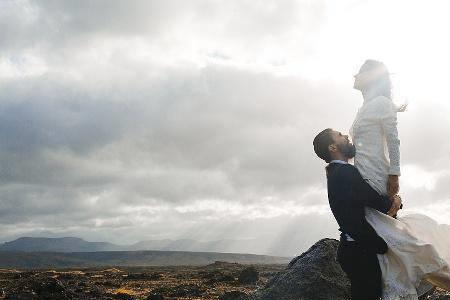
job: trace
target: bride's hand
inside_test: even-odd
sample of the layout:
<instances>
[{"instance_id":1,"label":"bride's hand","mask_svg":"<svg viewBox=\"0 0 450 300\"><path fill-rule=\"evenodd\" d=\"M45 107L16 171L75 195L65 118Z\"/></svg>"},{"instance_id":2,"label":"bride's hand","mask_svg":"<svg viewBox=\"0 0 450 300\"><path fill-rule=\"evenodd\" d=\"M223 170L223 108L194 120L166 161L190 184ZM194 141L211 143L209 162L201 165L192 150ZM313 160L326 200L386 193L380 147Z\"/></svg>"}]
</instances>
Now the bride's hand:
<instances>
[{"instance_id":1,"label":"bride's hand","mask_svg":"<svg viewBox=\"0 0 450 300\"><path fill-rule=\"evenodd\" d=\"M394 195L390 197L390 198L392 202L392 206L391 207L387 213L388 216L394 217L397 213L399 209L400 209L402 204L402 200L400 196L398 195Z\"/></svg>"},{"instance_id":2,"label":"bride's hand","mask_svg":"<svg viewBox=\"0 0 450 300\"><path fill-rule=\"evenodd\" d=\"M399 190L399 179L397 175L390 175L388 176L387 189L387 193L390 197L395 195L398 194Z\"/></svg>"}]
</instances>

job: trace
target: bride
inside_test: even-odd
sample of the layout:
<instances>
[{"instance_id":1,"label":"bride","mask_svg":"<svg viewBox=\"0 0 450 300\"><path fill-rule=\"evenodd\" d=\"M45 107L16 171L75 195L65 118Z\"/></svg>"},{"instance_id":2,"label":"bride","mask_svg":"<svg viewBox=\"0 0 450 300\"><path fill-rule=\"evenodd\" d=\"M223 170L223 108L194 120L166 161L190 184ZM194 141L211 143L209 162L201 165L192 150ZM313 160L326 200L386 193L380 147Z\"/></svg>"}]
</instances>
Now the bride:
<instances>
[{"instance_id":1,"label":"bride","mask_svg":"<svg viewBox=\"0 0 450 300\"><path fill-rule=\"evenodd\" d=\"M378 259L382 272L383 290L382 299L387 300L416 300L435 285L450 292L450 239L449 232L432 219L424 215L415 214L396 218L396 212L402 207L399 207L385 215L371 208L366 208L366 219L376 231L379 236L385 240L389 248L388 252L383 255L379 254ZM397 112L404 111L406 107L396 107L391 100L391 81L386 67L382 62L367 59L355 76L354 88L361 91L364 99L363 105L359 109L350 131L356 150L354 164L368 184L380 194L392 196L399 192L400 161L399 143L397 128Z\"/></svg>"}]
</instances>

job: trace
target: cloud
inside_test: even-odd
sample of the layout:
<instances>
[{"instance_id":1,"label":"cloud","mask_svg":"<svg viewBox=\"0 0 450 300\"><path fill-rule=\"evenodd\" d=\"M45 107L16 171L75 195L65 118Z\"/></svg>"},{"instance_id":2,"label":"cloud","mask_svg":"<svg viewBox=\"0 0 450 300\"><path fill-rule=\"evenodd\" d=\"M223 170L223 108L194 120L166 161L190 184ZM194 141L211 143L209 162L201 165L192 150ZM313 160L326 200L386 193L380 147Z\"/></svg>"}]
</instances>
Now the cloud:
<instances>
[{"instance_id":1,"label":"cloud","mask_svg":"<svg viewBox=\"0 0 450 300\"><path fill-rule=\"evenodd\" d=\"M196 187L206 190L205 182L211 181L210 191L204 196L215 196L223 188L224 196L238 188L240 192L257 187L265 190L301 188L311 182L308 175L302 172L301 168L309 169L309 162L301 159L310 154L310 149L302 145L310 134L301 129L314 122L306 113L312 109L320 111L321 103L305 105L305 99L318 99L318 90L290 78L275 78L271 75L246 72L220 67L210 67L196 70L182 78L169 74L167 79L158 82L146 81L150 87L130 88L127 101L116 101L107 95L102 98L93 96L99 91L79 84L75 87L69 82L60 83L57 78L41 77L28 80L13 80L1 95L2 132L3 176L4 180L21 183L74 186L85 177L87 182L102 183L102 176L106 182L126 181L129 175L134 187L142 186L142 190L154 191L157 195L165 182L174 184L168 195L161 197L169 201L192 197L184 191L191 188L195 198ZM113 96L115 92L113 87L110 92Z\"/></svg>"},{"instance_id":2,"label":"cloud","mask_svg":"<svg viewBox=\"0 0 450 300\"><path fill-rule=\"evenodd\" d=\"M311 202L325 200L324 182L311 174L318 174L323 179L321 162L311 158L310 141L314 133L303 129L322 123L318 118L329 113L324 105L343 90L330 84L329 93L324 93L307 81L229 67L212 65L204 68L179 69L167 68L163 76L143 78L137 84L128 78L105 78L110 88L106 94L103 86L92 85L89 81L77 81L59 77L55 74L8 80L1 94L2 127L9 129L2 132L3 146L1 152L3 192L3 222L28 222L49 231L62 226L68 234L75 225L79 232L94 225L104 231L107 223L111 230L132 226L125 219L154 219L158 212L166 211L165 220L178 215L177 222L187 222L210 215L211 211L196 211L195 202L217 199L218 203L246 203L250 205L262 204L260 212L248 210L238 204L239 217L273 215L271 207L261 203L264 198L270 197L280 204L286 201L285 214L295 205L308 211ZM195 210L192 214L180 213L180 206ZM323 190L310 194L311 185ZM157 209L150 214L144 213L151 208ZM310 111L318 111L318 116L310 115ZM218 207L213 200L211 208ZM140 208L144 214L139 217Z\"/></svg>"},{"instance_id":3,"label":"cloud","mask_svg":"<svg viewBox=\"0 0 450 300\"><path fill-rule=\"evenodd\" d=\"M18 51L24 53L36 51L53 63L60 64L72 53L93 44L99 45L110 40L121 41L130 41L142 39L154 49L162 47L162 51L171 55L186 57L217 53L221 56L230 56L236 58L245 56L248 61L260 53L264 58L273 54L274 50L288 49L300 42L304 45L308 45L306 40L314 37L310 33L318 28L323 15L324 1L311 2L290 0L261 2L249 1L234 2L219 0L211 1L199 0L181 3L173 0L165 1L151 0L126 3L119 1L78 1L74 3L67 1L48 1L40 3L25 1L3 1L2 28L7 28L0 36L2 52L16 58Z\"/></svg>"},{"instance_id":4,"label":"cloud","mask_svg":"<svg viewBox=\"0 0 450 300\"><path fill-rule=\"evenodd\" d=\"M293 227L307 233L310 228L324 228L305 238L308 242L327 234L336 234L334 221L326 210L327 204L324 165L312 152L312 138L322 129L332 127L346 133L361 102L361 96L351 88L351 72L347 69L333 70L330 60L352 66L357 59L337 58L330 47L322 49L332 52L317 58L317 39L324 39L323 25L327 23L328 3L320 1L199 1L183 2L171 1L44 1L1 1L0 9L0 48L0 212L1 234L4 240L26 234L78 235L84 238L131 242L147 238L188 237L211 240L227 237L257 237L266 229L272 238L292 234ZM419 173L405 171L403 191L410 207L419 207L429 198L447 201L446 185L450 143L444 139L449 108L445 103L420 100L411 103L409 111L399 116L403 165ZM303 77L318 60L323 62L317 72L339 73L349 80L323 76L320 80ZM421 174L427 174L434 184L413 184Z\"/></svg>"}]
</instances>

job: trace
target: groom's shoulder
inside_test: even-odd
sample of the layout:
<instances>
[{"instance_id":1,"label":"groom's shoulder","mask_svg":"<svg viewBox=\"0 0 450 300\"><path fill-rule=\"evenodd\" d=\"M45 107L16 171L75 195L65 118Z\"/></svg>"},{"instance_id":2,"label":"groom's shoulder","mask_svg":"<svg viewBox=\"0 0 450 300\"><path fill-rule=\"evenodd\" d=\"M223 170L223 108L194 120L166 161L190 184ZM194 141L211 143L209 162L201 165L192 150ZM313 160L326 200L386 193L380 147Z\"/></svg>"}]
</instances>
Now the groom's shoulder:
<instances>
[{"instance_id":1,"label":"groom's shoulder","mask_svg":"<svg viewBox=\"0 0 450 300\"><path fill-rule=\"evenodd\" d=\"M353 171L356 170L357 172L357 168L353 165L350 163L337 163L333 162L329 164L329 167L338 169L343 170L348 170L346 171L353 170Z\"/></svg>"},{"instance_id":2,"label":"groom's shoulder","mask_svg":"<svg viewBox=\"0 0 450 300\"><path fill-rule=\"evenodd\" d=\"M343 180L353 178L359 175L357 168L350 164L341 164L333 163L329 165L331 170L334 174L334 178Z\"/></svg>"}]
</instances>

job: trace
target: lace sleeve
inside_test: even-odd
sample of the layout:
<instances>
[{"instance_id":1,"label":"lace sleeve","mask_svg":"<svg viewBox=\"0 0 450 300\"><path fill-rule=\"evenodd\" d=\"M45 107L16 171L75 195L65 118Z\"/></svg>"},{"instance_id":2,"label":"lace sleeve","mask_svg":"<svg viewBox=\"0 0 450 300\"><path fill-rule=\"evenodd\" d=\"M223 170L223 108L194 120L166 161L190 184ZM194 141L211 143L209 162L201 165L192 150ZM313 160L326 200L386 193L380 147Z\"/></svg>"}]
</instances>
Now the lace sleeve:
<instances>
[{"instance_id":1,"label":"lace sleeve","mask_svg":"<svg viewBox=\"0 0 450 300\"><path fill-rule=\"evenodd\" d=\"M380 123L384 132L386 140L390 162L389 175L401 175L400 168L400 141L398 137L397 120L397 110L391 100L383 97L384 99L379 102Z\"/></svg>"}]
</instances>

